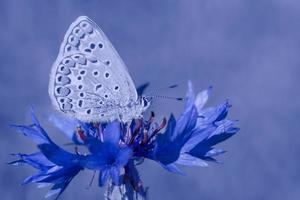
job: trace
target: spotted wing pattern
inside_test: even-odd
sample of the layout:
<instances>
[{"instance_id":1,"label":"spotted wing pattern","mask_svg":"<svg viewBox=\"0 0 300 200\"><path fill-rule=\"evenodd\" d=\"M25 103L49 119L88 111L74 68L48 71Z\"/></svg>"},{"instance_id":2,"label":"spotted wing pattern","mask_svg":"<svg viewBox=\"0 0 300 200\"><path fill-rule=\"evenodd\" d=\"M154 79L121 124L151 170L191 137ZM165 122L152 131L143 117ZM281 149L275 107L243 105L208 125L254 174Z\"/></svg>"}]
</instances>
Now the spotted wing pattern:
<instances>
[{"instance_id":1,"label":"spotted wing pattern","mask_svg":"<svg viewBox=\"0 0 300 200\"><path fill-rule=\"evenodd\" d=\"M53 65L50 77L49 92L53 105L59 110L68 115L73 116L80 120L85 121L102 122L111 121L119 118L124 107L129 107L137 101L137 93L133 82L129 74L125 65L112 45L98 26L87 17L82 16L73 22L67 31L63 41L61 45L58 57Z\"/></svg>"}]
</instances>

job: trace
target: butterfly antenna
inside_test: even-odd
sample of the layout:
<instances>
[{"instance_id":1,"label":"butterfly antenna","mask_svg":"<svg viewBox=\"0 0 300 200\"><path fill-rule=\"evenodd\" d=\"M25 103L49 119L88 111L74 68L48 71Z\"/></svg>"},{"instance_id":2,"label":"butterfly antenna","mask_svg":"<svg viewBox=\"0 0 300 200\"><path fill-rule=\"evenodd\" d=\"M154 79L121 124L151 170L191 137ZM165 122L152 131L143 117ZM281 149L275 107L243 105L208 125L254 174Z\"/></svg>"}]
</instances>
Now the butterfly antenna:
<instances>
[{"instance_id":1,"label":"butterfly antenna","mask_svg":"<svg viewBox=\"0 0 300 200\"><path fill-rule=\"evenodd\" d=\"M172 100L183 101L184 99L185 98L177 97L173 97L161 95L155 95L151 97L155 98L159 98Z\"/></svg>"}]
</instances>

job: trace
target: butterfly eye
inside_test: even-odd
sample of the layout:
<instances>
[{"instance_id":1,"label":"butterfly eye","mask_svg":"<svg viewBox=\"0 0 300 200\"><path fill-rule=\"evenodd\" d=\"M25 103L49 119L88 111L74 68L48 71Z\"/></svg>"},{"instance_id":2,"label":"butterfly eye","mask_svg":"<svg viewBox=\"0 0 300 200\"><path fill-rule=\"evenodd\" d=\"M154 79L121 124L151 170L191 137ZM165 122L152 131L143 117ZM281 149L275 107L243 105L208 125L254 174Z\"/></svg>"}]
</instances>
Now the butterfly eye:
<instances>
[{"instance_id":1,"label":"butterfly eye","mask_svg":"<svg viewBox=\"0 0 300 200\"><path fill-rule=\"evenodd\" d=\"M143 101L145 108L148 104L148 100L145 98L143 98Z\"/></svg>"},{"instance_id":2,"label":"butterfly eye","mask_svg":"<svg viewBox=\"0 0 300 200\"><path fill-rule=\"evenodd\" d=\"M115 90L119 90L119 86L115 86L114 89Z\"/></svg>"}]
</instances>

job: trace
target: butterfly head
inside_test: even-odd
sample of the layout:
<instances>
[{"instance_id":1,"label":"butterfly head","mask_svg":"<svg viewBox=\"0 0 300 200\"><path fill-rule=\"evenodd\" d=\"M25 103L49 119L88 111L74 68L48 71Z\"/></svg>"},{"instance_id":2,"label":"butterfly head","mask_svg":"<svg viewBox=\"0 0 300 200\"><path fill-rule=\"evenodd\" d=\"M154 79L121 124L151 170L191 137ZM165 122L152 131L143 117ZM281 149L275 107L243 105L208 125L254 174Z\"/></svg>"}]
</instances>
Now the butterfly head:
<instances>
[{"instance_id":1,"label":"butterfly head","mask_svg":"<svg viewBox=\"0 0 300 200\"><path fill-rule=\"evenodd\" d=\"M141 96L141 100L140 104L142 105L142 109L143 111L147 110L147 109L150 105L152 101L152 97Z\"/></svg>"}]
</instances>

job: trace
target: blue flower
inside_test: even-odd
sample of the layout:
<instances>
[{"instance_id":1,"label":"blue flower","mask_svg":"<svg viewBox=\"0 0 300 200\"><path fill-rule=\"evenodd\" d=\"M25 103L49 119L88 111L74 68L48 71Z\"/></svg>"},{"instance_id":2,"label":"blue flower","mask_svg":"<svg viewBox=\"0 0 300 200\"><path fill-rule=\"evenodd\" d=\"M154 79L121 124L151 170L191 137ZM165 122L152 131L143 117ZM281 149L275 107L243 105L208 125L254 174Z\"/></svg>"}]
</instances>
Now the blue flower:
<instances>
[{"instance_id":1,"label":"blue flower","mask_svg":"<svg viewBox=\"0 0 300 200\"><path fill-rule=\"evenodd\" d=\"M214 157L221 154L226 152L223 150L214 148L215 145L226 140L238 132L238 128L234 126L234 122L229 120L225 119L228 113L230 106L227 101L217 107L203 108L208 99L210 92L212 88L211 87L206 90L199 93L195 100L195 105L199 114L195 128L192 131L191 136L187 142L184 145L181 151L181 154L179 158L176 162L177 164L188 165L207 166L207 163L204 161L217 161Z\"/></svg>"},{"instance_id":2,"label":"blue flower","mask_svg":"<svg viewBox=\"0 0 300 200\"><path fill-rule=\"evenodd\" d=\"M29 126L13 125L12 127L26 136L32 139L37 145L40 150L40 152L28 155L24 154L13 154L21 159L8 163L14 165L25 163L39 170L37 174L31 176L22 183L25 184L32 182L54 184L47 196L58 194L57 197L62 193L70 182L79 172L85 168L93 170L100 170L99 185L103 186L108 178L111 177L114 184L119 185L120 170L128 161L132 154L131 149L125 146L121 147L119 145L120 133L120 122L115 122L111 123L106 126L103 131L103 141L102 141L88 133L84 141L85 144L92 154L86 155L74 154L66 151L61 148L52 141L37 120L33 112L32 113L33 124ZM91 128L89 132L94 132Z\"/></svg>"},{"instance_id":3,"label":"blue flower","mask_svg":"<svg viewBox=\"0 0 300 200\"><path fill-rule=\"evenodd\" d=\"M32 120L33 124L29 126L12 125L12 127L26 136L32 139L37 145L41 152L36 153L27 155L28 154L14 154L21 159L9 163L15 165L25 163L37 169L38 173L29 177L23 181L23 184L31 183L31 182L47 184L52 184L52 187L46 196L51 196L57 193L57 199L60 195L66 188L70 182L84 167L80 166L76 155L68 152L62 149L53 142L51 140L45 131L40 125L32 110Z\"/></svg>"},{"instance_id":4,"label":"blue flower","mask_svg":"<svg viewBox=\"0 0 300 200\"><path fill-rule=\"evenodd\" d=\"M117 185L121 184L119 178L121 169L126 165L128 161L132 156L132 149L126 146L126 144L120 145L121 125L119 121L115 121L108 124L103 128L103 141L99 140L99 139L89 135L88 136L85 141L85 144L88 148L91 153L92 154L87 156L83 161L83 166L89 169L94 170L100 170L99 182L99 186L103 186L106 182L109 177L111 177L113 184Z\"/></svg>"},{"instance_id":5,"label":"blue flower","mask_svg":"<svg viewBox=\"0 0 300 200\"><path fill-rule=\"evenodd\" d=\"M118 121L103 124L97 123L86 123L73 119L54 116L50 116L50 121L68 137L75 146L74 153L65 150L53 142L42 127L32 111L32 124L28 126L18 125L11 126L34 141L40 151L32 154L12 154L19 159L9 163L13 165L26 164L38 170L38 172L24 180L23 184L34 183L45 185L51 184L52 187L46 196L56 195L57 199L75 176L81 171L85 169L99 172L98 186L102 187L108 182L107 196L121 191L121 197L133 198L139 196L146 199L147 191L143 186L136 166L143 163L144 159L149 159L155 161L165 169L173 173L184 174L177 165L206 166L208 161L218 162L215 157L225 152L224 150L216 149L215 145L226 140L235 134L239 129L234 126L234 122L226 119L230 106L227 101L215 107L204 108L205 104L208 100L212 87L195 95L191 83L189 83L183 112L177 120L172 113L167 121L164 117L161 123L156 122L154 112L151 112L149 119L137 119L125 124ZM89 153L83 154L79 151L78 146L85 147ZM147 84L138 90L141 94L148 85Z\"/></svg>"},{"instance_id":6,"label":"blue flower","mask_svg":"<svg viewBox=\"0 0 300 200\"><path fill-rule=\"evenodd\" d=\"M182 173L174 165L170 165L178 159L180 155L181 149L191 136L192 131L196 124L198 116L197 110L194 104L194 99L195 97L193 91L192 85L190 82L189 85L184 112L181 115L177 121L173 115L170 116L166 130L163 134L158 134L157 136L155 145L153 153L153 159L157 161L163 165L163 167L172 172L177 172Z\"/></svg>"}]
</instances>

